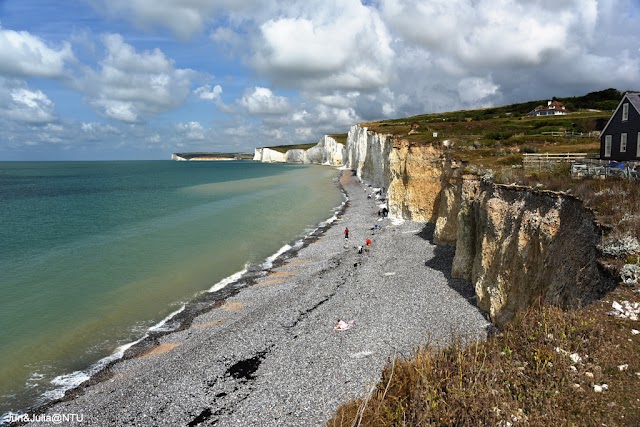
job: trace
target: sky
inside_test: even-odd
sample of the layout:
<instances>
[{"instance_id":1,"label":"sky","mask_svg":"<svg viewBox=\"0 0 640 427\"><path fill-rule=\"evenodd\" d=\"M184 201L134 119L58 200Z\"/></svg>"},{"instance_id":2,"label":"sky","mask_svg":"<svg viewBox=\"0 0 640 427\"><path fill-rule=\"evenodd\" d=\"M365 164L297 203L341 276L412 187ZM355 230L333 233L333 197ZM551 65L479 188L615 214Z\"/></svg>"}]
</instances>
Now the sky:
<instances>
[{"instance_id":1,"label":"sky","mask_svg":"<svg viewBox=\"0 0 640 427\"><path fill-rule=\"evenodd\" d=\"M351 126L360 122L438 112L488 107L555 97L578 96L603 89L640 90L640 0L78 0L0 0L0 160L74 160L169 159L173 151L251 152L261 146L318 142L325 134L346 133Z\"/></svg>"}]
</instances>

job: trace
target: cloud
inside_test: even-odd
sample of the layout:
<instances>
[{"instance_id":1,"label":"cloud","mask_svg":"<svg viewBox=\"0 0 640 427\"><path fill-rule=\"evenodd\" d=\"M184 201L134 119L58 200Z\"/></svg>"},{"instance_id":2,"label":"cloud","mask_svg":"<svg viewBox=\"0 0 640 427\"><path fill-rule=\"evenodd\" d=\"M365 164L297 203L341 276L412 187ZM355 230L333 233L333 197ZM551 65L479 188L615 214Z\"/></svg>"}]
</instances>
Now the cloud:
<instances>
[{"instance_id":1,"label":"cloud","mask_svg":"<svg viewBox=\"0 0 640 427\"><path fill-rule=\"evenodd\" d=\"M359 0L337 0L323 1L313 0L303 4L299 3L286 14L266 21L260 26L258 36L254 42L254 52L251 63L256 69L268 76L278 85L309 90L359 90L375 88L388 82L394 54L390 46L390 37L385 27L375 11L361 4Z\"/></svg>"},{"instance_id":2,"label":"cloud","mask_svg":"<svg viewBox=\"0 0 640 427\"><path fill-rule=\"evenodd\" d=\"M160 135L158 133L147 136L145 139L146 142L152 144L159 144L162 140Z\"/></svg>"},{"instance_id":3,"label":"cloud","mask_svg":"<svg viewBox=\"0 0 640 427\"><path fill-rule=\"evenodd\" d=\"M185 123L181 123L176 126L177 132L185 138L194 141L200 141L205 139L205 130L201 124L196 121Z\"/></svg>"},{"instance_id":4,"label":"cloud","mask_svg":"<svg viewBox=\"0 0 640 427\"><path fill-rule=\"evenodd\" d=\"M196 94L200 99L212 101L216 101L220 100L220 96L222 92L222 87L219 85L215 85L212 89L210 85L205 85L194 90L194 94Z\"/></svg>"},{"instance_id":5,"label":"cloud","mask_svg":"<svg viewBox=\"0 0 640 427\"><path fill-rule=\"evenodd\" d=\"M18 80L9 80L0 78L0 116L10 120L22 123L43 124L51 122L55 120L54 109L55 105L46 94L39 90L32 90L25 82Z\"/></svg>"},{"instance_id":6,"label":"cloud","mask_svg":"<svg viewBox=\"0 0 640 427\"><path fill-rule=\"evenodd\" d=\"M128 19L140 28L148 30L156 27L167 28L182 39L187 39L204 30L206 24L214 18L216 12L250 11L260 6L261 2L257 0L185 0L178 2L171 0L105 0L93 2L96 7L109 15Z\"/></svg>"},{"instance_id":7,"label":"cloud","mask_svg":"<svg viewBox=\"0 0 640 427\"><path fill-rule=\"evenodd\" d=\"M554 2L529 2L521 0L435 0L428 2L416 0L381 0L381 13L387 24L405 40L430 51L452 56L468 65L493 66L525 66L538 65L552 56L560 54L565 51L568 43L592 34L596 25L597 11L597 0L589 0Z\"/></svg>"},{"instance_id":8,"label":"cloud","mask_svg":"<svg viewBox=\"0 0 640 427\"><path fill-rule=\"evenodd\" d=\"M277 115L289 112L290 106L287 98L274 95L270 89L262 87L255 87L252 91L244 95L239 102L241 106L245 108L248 113L256 115Z\"/></svg>"},{"instance_id":9,"label":"cloud","mask_svg":"<svg viewBox=\"0 0 640 427\"><path fill-rule=\"evenodd\" d=\"M496 94L500 86L495 85L490 77L485 78L477 77L470 77L468 78L464 78L460 80L457 86L458 93L461 101L468 105L480 106L483 101L489 101L488 107L492 101L490 97Z\"/></svg>"},{"instance_id":10,"label":"cloud","mask_svg":"<svg viewBox=\"0 0 640 427\"><path fill-rule=\"evenodd\" d=\"M637 54L640 36L633 28L633 18L620 13L633 3L629 0L581 0L528 2L523 0L434 0L427 2L416 0L380 0L377 5L382 20L393 38L392 48L396 53L393 76L387 87L390 97L378 91L373 104L367 108L372 112L386 100L391 108L381 108L398 116L518 102L555 96L573 96L608 87L632 88L640 82L640 59ZM368 114L359 104L357 111L362 115Z\"/></svg>"},{"instance_id":11,"label":"cloud","mask_svg":"<svg viewBox=\"0 0 640 427\"><path fill-rule=\"evenodd\" d=\"M218 27L213 30L210 34L209 39L218 45L223 47L226 49L227 53L233 56L234 52L241 51L246 43L241 34L237 33L234 29L226 27Z\"/></svg>"},{"instance_id":12,"label":"cloud","mask_svg":"<svg viewBox=\"0 0 640 427\"><path fill-rule=\"evenodd\" d=\"M103 40L106 50L106 57L102 60L98 71L88 71L82 87L91 105L100 113L113 119L131 123L140 121L144 117L168 111L178 107L185 101L190 92L191 78L195 73L187 69L176 69L172 61L167 58L161 50L155 49L139 53L130 45L124 42L122 36L115 34L103 36Z\"/></svg>"},{"instance_id":13,"label":"cloud","mask_svg":"<svg viewBox=\"0 0 640 427\"><path fill-rule=\"evenodd\" d=\"M63 76L65 72L65 63L75 59L69 43L65 42L57 48L50 47L41 39L24 30L19 32L0 28L0 74L17 77L41 77L54 78Z\"/></svg>"}]
</instances>

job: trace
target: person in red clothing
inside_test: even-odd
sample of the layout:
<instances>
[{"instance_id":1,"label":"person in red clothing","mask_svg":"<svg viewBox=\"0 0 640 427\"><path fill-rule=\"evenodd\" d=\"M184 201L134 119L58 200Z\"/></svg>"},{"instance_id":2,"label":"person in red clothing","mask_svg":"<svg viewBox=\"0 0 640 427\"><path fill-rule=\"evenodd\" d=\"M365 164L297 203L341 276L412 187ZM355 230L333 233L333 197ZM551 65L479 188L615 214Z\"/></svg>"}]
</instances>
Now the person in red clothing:
<instances>
[{"instance_id":1,"label":"person in red clothing","mask_svg":"<svg viewBox=\"0 0 640 427\"><path fill-rule=\"evenodd\" d=\"M371 241L368 237L366 240L366 252L369 252L370 251Z\"/></svg>"},{"instance_id":2,"label":"person in red clothing","mask_svg":"<svg viewBox=\"0 0 640 427\"><path fill-rule=\"evenodd\" d=\"M345 239L348 239L349 237L349 230L350 229L346 228L345 227L344 234Z\"/></svg>"}]
</instances>

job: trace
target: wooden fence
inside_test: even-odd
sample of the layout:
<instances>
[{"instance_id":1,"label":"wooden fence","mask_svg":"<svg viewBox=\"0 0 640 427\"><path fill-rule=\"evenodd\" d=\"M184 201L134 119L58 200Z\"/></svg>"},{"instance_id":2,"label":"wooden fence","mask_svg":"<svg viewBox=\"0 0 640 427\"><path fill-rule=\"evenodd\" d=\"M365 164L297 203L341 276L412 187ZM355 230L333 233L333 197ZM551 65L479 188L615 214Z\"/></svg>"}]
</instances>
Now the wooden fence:
<instances>
[{"instance_id":1,"label":"wooden fence","mask_svg":"<svg viewBox=\"0 0 640 427\"><path fill-rule=\"evenodd\" d=\"M566 131L562 132L554 131L549 132L543 132L538 135L545 136L563 137L586 138L600 138L600 131L584 132L573 132L575 131L568 132Z\"/></svg>"},{"instance_id":2,"label":"wooden fence","mask_svg":"<svg viewBox=\"0 0 640 427\"><path fill-rule=\"evenodd\" d=\"M595 158L597 154L581 153L543 153L529 154L525 153L523 156L523 166L526 171L536 171L540 172L545 171L550 171L558 167L559 165L567 163L572 164L578 161Z\"/></svg>"}]
</instances>

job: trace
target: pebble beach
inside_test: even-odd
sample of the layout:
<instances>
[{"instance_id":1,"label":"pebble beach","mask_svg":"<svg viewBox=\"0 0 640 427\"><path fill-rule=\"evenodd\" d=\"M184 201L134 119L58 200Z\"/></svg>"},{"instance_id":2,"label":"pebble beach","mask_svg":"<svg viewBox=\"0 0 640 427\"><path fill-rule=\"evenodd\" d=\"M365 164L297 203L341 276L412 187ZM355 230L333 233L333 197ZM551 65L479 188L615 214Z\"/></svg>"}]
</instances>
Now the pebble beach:
<instances>
[{"instance_id":1,"label":"pebble beach","mask_svg":"<svg viewBox=\"0 0 640 427\"><path fill-rule=\"evenodd\" d=\"M445 344L454 339L485 339L489 323L475 305L474 290L468 282L451 278L450 271L454 248L434 246L431 241L432 225L378 217L379 204L371 188L347 171L341 171L340 183L348 198L345 210L309 243L276 261L268 271L246 276L208 300L199 303L202 308L186 310L192 313L182 328L154 336L133 347L124 358L112 364L86 384L70 393L65 399L48 406L40 416L75 414L83 419L78 425L90 426L207 425L228 426L323 426L341 404L351 399L365 397L380 378L381 371L392 358L412 357L419 347L428 344ZM371 251L358 254L357 247L365 244L366 238L371 240ZM52 425L48 422L33 422L29 425ZM349 239L344 238L344 228L349 228Z\"/></svg>"}]
</instances>

